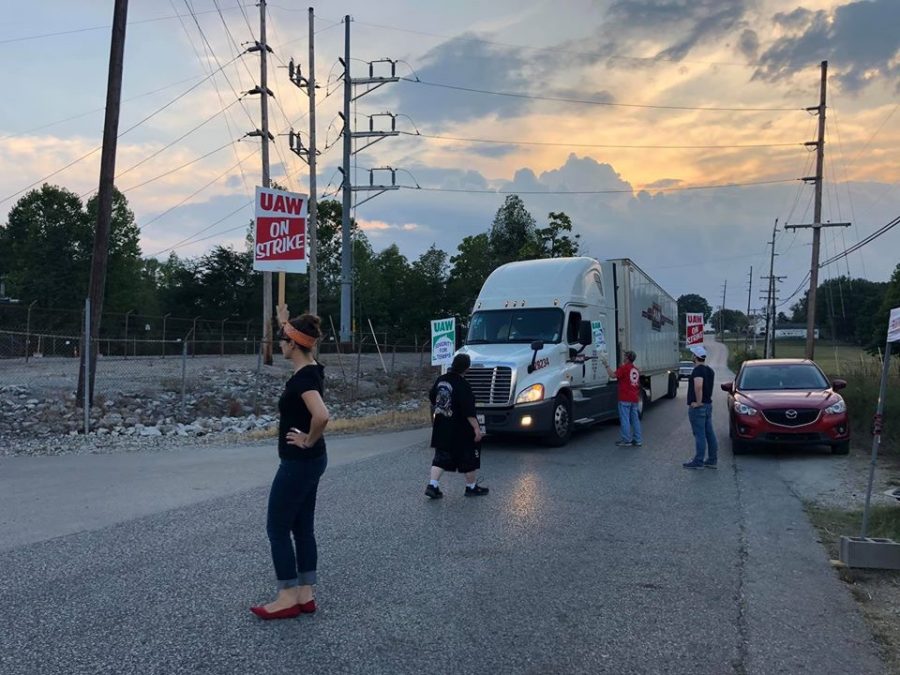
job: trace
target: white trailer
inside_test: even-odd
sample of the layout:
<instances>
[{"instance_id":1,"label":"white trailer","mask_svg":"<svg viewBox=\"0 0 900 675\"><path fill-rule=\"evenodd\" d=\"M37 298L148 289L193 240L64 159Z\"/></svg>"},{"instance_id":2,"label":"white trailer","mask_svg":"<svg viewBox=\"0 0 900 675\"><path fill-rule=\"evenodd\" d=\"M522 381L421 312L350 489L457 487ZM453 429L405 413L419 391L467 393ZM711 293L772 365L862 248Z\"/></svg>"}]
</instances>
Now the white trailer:
<instances>
[{"instance_id":1,"label":"white trailer","mask_svg":"<svg viewBox=\"0 0 900 675\"><path fill-rule=\"evenodd\" d=\"M675 301L628 259L601 261L579 257L514 262L497 268L484 283L471 315L466 343L460 351L469 354L473 365L466 375L474 390L479 418L488 433L518 433L543 436L554 445L567 442L574 427L617 417L617 384L609 379L601 360L607 358L612 366L621 362L624 350L635 350L642 375L641 413L644 403L677 393L679 355Z\"/></svg>"}]
</instances>

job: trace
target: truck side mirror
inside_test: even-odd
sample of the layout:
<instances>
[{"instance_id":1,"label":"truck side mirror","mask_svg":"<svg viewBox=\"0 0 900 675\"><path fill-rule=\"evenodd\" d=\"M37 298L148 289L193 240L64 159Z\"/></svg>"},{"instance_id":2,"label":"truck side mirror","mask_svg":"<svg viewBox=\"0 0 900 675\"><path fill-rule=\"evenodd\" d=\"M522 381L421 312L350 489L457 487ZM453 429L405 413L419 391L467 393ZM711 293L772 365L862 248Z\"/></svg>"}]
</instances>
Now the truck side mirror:
<instances>
[{"instance_id":1,"label":"truck side mirror","mask_svg":"<svg viewBox=\"0 0 900 675\"><path fill-rule=\"evenodd\" d=\"M581 322L579 329L579 335L578 339L579 343L585 346L585 347L593 343L593 331L590 321L585 320Z\"/></svg>"},{"instance_id":2,"label":"truck side mirror","mask_svg":"<svg viewBox=\"0 0 900 675\"><path fill-rule=\"evenodd\" d=\"M535 368L536 358L539 351L544 348L545 344L543 340L537 340L532 342L530 346L533 351L532 361L527 368L527 371L529 374L534 372Z\"/></svg>"}]
</instances>

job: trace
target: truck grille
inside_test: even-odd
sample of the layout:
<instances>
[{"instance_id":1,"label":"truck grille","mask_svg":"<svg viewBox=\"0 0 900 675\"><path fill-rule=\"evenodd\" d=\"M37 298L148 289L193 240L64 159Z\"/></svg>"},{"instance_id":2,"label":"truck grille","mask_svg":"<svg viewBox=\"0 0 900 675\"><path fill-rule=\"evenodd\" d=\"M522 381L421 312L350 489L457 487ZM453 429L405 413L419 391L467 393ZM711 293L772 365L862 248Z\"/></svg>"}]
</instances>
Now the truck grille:
<instances>
[{"instance_id":1,"label":"truck grille","mask_svg":"<svg viewBox=\"0 0 900 675\"><path fill-rule=\"evenodd\" d=\"M818 418L820 410L816 409L771 409L763 411L764 416L770 422L782 426L795 427L810 424Z\"/></svg>"},{"instance_id":2,"label":"truck grille","mask_svg":"<svg viewBox=\"0 0 900 675\"><path fill-rule=\"evenodd\" d=\"M472 387L477 405L509 405L510 401L512 384L512 368L504 366L498 366L490 368L473 367L466 371L465 377Z\"/></svg>"}]
</instances>

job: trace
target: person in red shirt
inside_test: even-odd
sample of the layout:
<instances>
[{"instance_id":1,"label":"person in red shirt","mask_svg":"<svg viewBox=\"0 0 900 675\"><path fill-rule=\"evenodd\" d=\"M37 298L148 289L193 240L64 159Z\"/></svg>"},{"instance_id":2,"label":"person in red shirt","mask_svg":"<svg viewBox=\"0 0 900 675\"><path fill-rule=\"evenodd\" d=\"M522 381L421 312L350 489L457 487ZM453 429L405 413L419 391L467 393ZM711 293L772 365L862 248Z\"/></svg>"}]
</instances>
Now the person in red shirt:
<instances>
[{"instance_id":1,"label":"person in red shirt","mask_svg":"<svg viewBox=\"0 0 900 675\"><path fill-rule=\"evenodd\" d=\"M640 372L634 364L636 360L636 352L628 350L624 352L625 362L614 371L609 366L608 362L604 361L609 377L616 379L618 388L618 406L620 421L620 440L616 442L616 446L642 446L642 432L638 410L641 393L640 378Z\"/></svg>"}]
</instances>

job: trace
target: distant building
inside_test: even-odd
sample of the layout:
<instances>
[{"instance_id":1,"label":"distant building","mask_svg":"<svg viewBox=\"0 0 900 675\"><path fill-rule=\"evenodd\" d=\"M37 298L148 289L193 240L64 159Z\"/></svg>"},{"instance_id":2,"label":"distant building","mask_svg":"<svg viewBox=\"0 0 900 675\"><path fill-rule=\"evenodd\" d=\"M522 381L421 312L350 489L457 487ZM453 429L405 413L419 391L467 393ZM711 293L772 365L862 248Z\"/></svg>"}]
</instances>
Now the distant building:
<instances>
[{"instance_id":1,"label":"distant building","mask_svg":"<svg viewBox=\"0 0 900 675\"><path fill-rule=\"evenodd\" d=\"M806 339L807 335L807 329L806 324L796 323L781 323L776 325L774 335L776 339L782 338L789 339ZM814 338L819 339L819 328L814 329Z\"/></svg>"}]
</instances>

